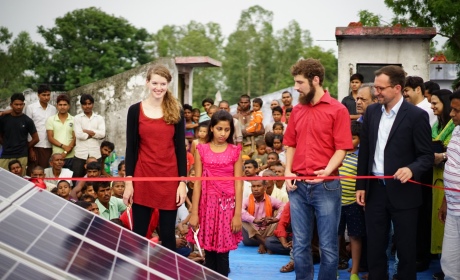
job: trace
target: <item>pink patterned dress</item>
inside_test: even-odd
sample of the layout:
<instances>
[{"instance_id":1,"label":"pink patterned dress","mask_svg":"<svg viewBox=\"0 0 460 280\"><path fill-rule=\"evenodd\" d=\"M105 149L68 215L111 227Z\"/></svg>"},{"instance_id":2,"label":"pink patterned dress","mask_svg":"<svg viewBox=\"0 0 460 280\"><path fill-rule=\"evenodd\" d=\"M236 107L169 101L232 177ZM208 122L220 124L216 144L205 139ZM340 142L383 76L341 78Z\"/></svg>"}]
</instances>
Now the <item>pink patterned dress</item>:
<instances>
[{"instance_id":1,"label":"pink patterned dress","mask_svg":"<svg viewBox=\"0 0 460 280\"><path fill-rule=\"evenodd\" d=\"M240 232L233 234L231 228L231 222L234 215L235 207L235 181L230 180L226 181L202 181L202 191L199 206L199 217L200 229L198 234L198 238L201 248L210 251L215 251L219 253L224 253L237 248L238 244L242 239L242 233ZM220 153L216 153L211 150L209 143L197 145L197 149L200 155L203 167L202 177L234 177L234 164L240 157L241 147L229 144L224 152ZM194 243L192 230L190 229L187 237L188 241Z\"/></svg>"}]
</instances>

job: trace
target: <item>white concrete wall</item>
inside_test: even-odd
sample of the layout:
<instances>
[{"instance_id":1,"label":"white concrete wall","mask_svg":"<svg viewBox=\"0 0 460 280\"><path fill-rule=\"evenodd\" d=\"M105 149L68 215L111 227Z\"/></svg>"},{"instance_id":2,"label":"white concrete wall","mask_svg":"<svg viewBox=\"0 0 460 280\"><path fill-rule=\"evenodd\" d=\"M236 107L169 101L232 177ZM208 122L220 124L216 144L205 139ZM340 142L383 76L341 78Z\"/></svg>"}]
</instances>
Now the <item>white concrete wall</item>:
<instances>
[{"instance_id":1,"label":"white concrete wall","mask_svg":"<svg viewBox=\"0 0 460 280\"><path fill-rule=\"evenodd\" d=\"M338 40L338 100L341 101L349 92L350 64L353 65L352 73L356 73L356 67L357 63L396 64L401 64L408 75L419 76L425 80L429 80L429 54L430 40L414 39L384 39L368 38L364 39L347 38Z\"/></svg>"}]
</instances>

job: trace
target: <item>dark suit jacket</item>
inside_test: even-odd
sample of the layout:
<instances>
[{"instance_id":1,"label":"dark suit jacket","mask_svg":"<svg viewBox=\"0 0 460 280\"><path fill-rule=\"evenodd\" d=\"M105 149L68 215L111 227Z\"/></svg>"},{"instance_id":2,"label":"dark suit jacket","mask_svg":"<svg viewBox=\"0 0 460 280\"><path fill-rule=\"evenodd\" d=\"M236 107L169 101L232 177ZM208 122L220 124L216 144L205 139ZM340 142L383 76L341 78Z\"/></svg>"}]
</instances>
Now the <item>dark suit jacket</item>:
<instances>
[{"instance_id":1,"label":"dark suit jacket","mask_svg":"<svg viewBox=\"0 0 460 280\"><path fill-rule=\"evenodd\" d=\"M407 167L412 171L413 175L412 180L419 181L423 172L433 167L434 157L431 146L431 129L427 112L403 100L390 132L384 153L384 175L394 175L399 168L403 167ZM358 163L358 175L365 176L372 175L372 169L377 141L379 125L382 114L382 105L378 104L369 105L364 116L364 120L360 137L360 145ZM422 202L421 189L419 185L411 183L402 184L399 180L386 180L387 193L391 204L397 209L407 209L420 206ZM366 198L371 190L369 180L357 180L356 190L366 190Z\"/></svg>"}]
</instances>

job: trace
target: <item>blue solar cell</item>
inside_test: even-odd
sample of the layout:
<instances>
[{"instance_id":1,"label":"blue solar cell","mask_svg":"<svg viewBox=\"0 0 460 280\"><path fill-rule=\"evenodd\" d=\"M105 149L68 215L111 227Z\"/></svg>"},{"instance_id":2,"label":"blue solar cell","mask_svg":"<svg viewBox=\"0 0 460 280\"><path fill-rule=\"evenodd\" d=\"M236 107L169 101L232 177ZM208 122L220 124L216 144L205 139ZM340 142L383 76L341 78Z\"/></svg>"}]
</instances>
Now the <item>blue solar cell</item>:
<instances>
[{"instance_id":1,"label":"blue solar cell","mask_svg":"<svg viewBox=\"0 0 460 280\"><path fill-rule=\"evenodd\" d=\"M38 220L35 218L23 212L19 211L15 211L10 215L0 222L0 241L21 251L25 251L33 242L43 231L47 226L47 224Z\"/></svg>"},{"instance_id":2,"label":"blue solar cell","mask_svg":"<svg viewBox=\"0 0 460 280\"><path fill-rule=\"evenodd\" d=\"M37 214L42 216L47 219L52 220L56 215L59 211L61 209L66 205L66 201L63 199L61 199L54 194L45 190L41 190L24 202L21 206Z\"/></svg>"}]
</instances>

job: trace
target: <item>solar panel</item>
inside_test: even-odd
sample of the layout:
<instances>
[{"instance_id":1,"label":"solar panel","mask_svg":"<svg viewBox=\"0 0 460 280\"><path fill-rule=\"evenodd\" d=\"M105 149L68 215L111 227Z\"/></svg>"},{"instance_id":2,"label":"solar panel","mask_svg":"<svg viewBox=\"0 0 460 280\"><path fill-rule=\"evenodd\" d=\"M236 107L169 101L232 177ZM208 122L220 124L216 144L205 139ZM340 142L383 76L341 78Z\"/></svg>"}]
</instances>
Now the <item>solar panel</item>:
<instances>
[{"instance_id":1,"label":"solar panel","mask_svg":"<svg viewBox=\"0 0 460 280\"><path fill-rule=\"evenodd\" d=\"M125 279L226 279L226 278L196 263L127 230L49 192L34 187L31 183L4 170L0 170L0 180L2 184L0 191L0 279L9 279Z\"/></svg>"}]
</instances>

